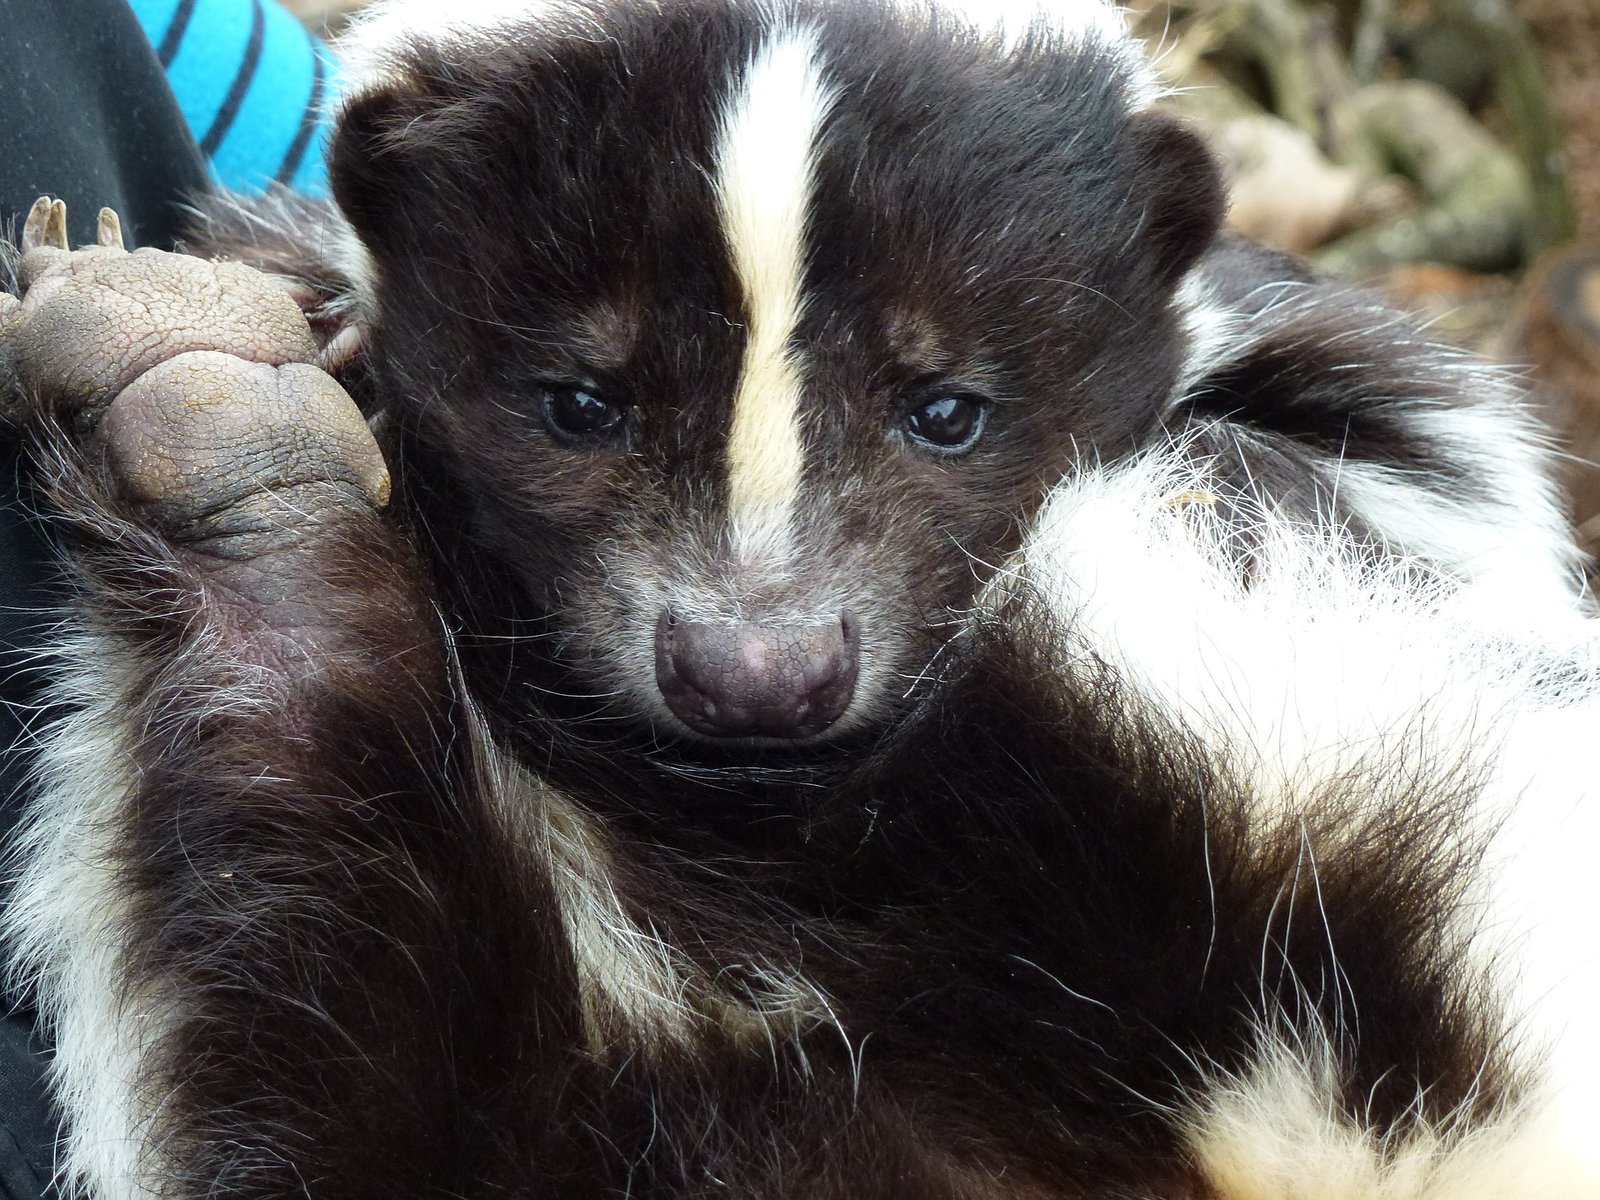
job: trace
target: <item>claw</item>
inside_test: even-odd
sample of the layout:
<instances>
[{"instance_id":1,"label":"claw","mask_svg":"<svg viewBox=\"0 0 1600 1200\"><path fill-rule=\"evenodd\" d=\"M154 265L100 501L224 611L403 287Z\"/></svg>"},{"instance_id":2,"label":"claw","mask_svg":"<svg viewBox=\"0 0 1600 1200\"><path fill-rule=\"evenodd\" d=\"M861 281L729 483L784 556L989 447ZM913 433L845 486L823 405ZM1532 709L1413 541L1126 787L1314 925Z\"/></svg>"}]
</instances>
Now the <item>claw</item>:
<instances>
[{"instance_id":1,"label":"claw","mask_svg":"<svg viewBox=\"0 0 1600 1200\"><path fill-rule=\"evenodd\" d=\"M44 245L44 241L53 205L50 196L40 196L33 204L26 219L21 240L21 251L26 254Z\"/></svg>"},{"instance_id":2,"label":"claw","mask_svg":"<svg viewBox=\"0 0 1600 1200\"><path fill-rule=\"evenodd\" d=\"M21 240L22 259L17 268L16 283L19 292L24 293L31 287L34 280L51 268L58 256L53 251L67 251L68 245L65 202L42 195L32 206L26 219Z\"/></svg>"},{"instance_id":3,"label":"claw","mask_svg":"<svg viewBox=\"0 0 1600 1200\"><path fill-rule=\"evenodd\" d=\"M97 220L97 242L99 246L119 249L126 249L119 218L116 212L108 207L101 207Z\"/></svg>"},{"instance_id":4,"label":"claw","mask_svg":"<svg viewBox=\"0 0 1600 1200\"><path fill-rule=\"evenodd\" d=\"M34 203L25 222L21 248L24 254L39 248L68 249L65 201L41 195Z\"/></svg>"},{"instance_id":5,"label":"claw","mask_svg":"<svg viewBox=\"0 0 1600 1200\"><path fill-rule=\"evenodd\" d=\"M63 200L57 199L52 202L49 217L45 229L45 241L48 246L62 250L69 249L66 219L66 207Z\"/></svg>"}]
</instances>

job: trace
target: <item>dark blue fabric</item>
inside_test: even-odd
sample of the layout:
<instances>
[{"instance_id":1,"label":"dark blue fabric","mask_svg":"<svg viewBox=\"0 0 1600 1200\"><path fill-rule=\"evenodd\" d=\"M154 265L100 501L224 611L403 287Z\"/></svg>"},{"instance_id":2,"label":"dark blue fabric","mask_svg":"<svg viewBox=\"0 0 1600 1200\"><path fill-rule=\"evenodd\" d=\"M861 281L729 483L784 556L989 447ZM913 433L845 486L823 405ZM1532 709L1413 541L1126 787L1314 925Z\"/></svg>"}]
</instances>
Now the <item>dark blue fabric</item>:
<instances>
[{"instance_id":1,"label":"dark blue fabric","mask_svg":"<svg viewBox=\"0 0 1600 1200\"><path fill-rule=\"evenodd\" d=\"M58 1116L47 1102L43 1076L49 1053L40 1045L31 1012L25 1010L0 1018L0 1099L5 1105L0 1130L0 1192L9 1200L35 1200L53 1194L54 1152L58 1130Z\"/></svg>"},{"instance_id":2,"label":"dark blue fabric","mask_svg":"<svg viewBox=\"0 0 1600 1200\"><path fill-rule=\"evenodd\" d=\"M156 52L123 0L0 0L4 69L0 71L0 227L11 233L36 196L46 193L66 199L73 243L93 241L96 212L104 204L118 210L130 243L171 247L181 226L180 202L208 187L204 164L165 80ZM0 839L8 839L26 797L23 790L29 754L23 732L38 698L36 663L46 644L45 628L60 597L47 531L32 517L27 482L16 448L0 436ZM40 1042L24 998L0 1006L0 1200L35 1200L50 1195L58 1122L42 1083L48 1051Z\"/></svg>"}]
</instances>

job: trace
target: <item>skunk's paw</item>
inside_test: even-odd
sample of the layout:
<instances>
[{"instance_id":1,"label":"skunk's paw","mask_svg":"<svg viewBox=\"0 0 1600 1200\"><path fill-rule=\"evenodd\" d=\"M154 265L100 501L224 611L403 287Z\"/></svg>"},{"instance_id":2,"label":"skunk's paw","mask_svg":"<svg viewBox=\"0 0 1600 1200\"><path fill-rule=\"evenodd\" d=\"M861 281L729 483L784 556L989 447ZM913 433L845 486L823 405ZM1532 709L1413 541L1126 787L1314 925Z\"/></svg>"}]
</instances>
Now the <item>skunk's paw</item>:
<instances>
[{"instance_id":1,"label":"skunk's paw","mask_svg":"<svg viewBox=\"0 0 1600 1200\"><path fill-rule=\"evenodd\" d=\"M125 251L116 214L101 210L98 245L74 251L66 248L65 206L41 197L26 220L18 278L22 295L0 301L0 398L13 425L47 424L67 433L108 473L113 489L161 533L177 542L202 543L227 557L245 557L292 542L305 522L315 527L352 506L370 511L386 504L390 480L380 452L355 404L330 376L312 364L318 349L297 304L274 280L246 266L145 249Z\"/></svg>"}]
</instances>

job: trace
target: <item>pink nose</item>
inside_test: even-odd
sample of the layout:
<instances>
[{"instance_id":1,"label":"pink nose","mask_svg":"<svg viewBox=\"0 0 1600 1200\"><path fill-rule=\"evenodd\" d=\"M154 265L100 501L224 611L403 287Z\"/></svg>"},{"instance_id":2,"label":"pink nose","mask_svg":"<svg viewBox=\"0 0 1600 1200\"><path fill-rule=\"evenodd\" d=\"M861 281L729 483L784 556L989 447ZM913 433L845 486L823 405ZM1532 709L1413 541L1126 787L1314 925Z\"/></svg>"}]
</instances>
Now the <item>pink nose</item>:
<instances>
[{"instance_id":1,"label":"pink nose","mask_svg":"<svg viewBox=\"0 0 1600 1200\"><path fill-rule=\"evenodd\" d=\"M824 731L846 710L854 692L858 660L857 622L847 613L830 622L811 626L684 622L663 611L656 628L655 647L657 685L672 712L690 728L712 737L764 736L797 739Z\"/></svg>"}]
</instances>

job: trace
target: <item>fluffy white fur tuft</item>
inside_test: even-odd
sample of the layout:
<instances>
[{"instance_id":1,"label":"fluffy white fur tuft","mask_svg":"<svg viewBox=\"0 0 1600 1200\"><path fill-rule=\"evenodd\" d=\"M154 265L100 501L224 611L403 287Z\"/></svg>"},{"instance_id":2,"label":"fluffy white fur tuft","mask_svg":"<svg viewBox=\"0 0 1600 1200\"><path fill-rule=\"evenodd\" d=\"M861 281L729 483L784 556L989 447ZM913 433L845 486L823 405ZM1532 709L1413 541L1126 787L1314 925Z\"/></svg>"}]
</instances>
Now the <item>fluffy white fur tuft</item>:
<instances>
[{"instance_id":1,"label":"fluffy white fur tuft","mask_svg":"<svg viewBox=\"0 0 1600 1200\"><path fill-rule=\"evenodd\" d=\"M1249 495L1231 493L1203 461L1179 445L1119 464L1087 471L1059 487L1041 514L1023 557L1025 575L1089 652L1111 663L1168 712L1253 764L1259 794L1289 799L1324 772L1336 778L1356 760L1392 752L1392 739L1407 730L1422 752L1479 741L1482 713L1515 694L1526 671L1520 645L1506 645L1499 599L1401 557L1374 561L1336 527L1293 523Z\"/></svg>"},{"instance_id":2,"label":"fluffy white fur tuft","mask_svg":"<svg viewBox=\"0 0 1600 1200\"><path fill-rule=\"evenodd\" d=\"M1216 1075L1184 1119L1193 1158L1219 1200L1500 1200L1510 1197L1559 1197L1570 1200L1600 1195L1600 1177L1551 1119L1553 1113L1536 1102L1488 1121L1463 1119L1383 1137L1343 1116L1336 1100L1337 1072L1334 1054L1321 1037L1287 1041L1264 1034L1253 1068L1241 1076Z\"/></svg>"},{"instance_id":3,"label":"fluffy white fur tuft","mask_svg":"<svg viewBox=\"0 0 1600 1200\"><path fill-rule=\"evenodd\" d=\"M1451 403L1396 400L1389 415L1441 460L1458 466L1472 482L1474 495L1463 495L1462 485L1421 487L1413 474L1367 460L1328 458L1322 483L1398 556L1417 556L1473 583L1483 604L1494 594L1507 613L1520 606L1523 628L1551 628L1586 616L1582 558L1570 536L1564 504L1552 479L1549 434L1528 412L1523 393L1507 370L1436 343L1428 348L1425 376ZM1246 320L1218 301L1203 264L1181 283L1173 305L1191 342L1183 370L1172 394L1171 411L1176 411L1209 373L1232 358L1246 357L1253 343L1279 336L1278 324L1312 285L1290 280L1263 285L1250 299L1255 315ZM1340 304L1366 324L1366 333L1380 343L1394 339L1415 343L1416 334L1368 296L1353 291L1338 298Z\"/></svg>"},{"instance_id":4,"label":"fluffy white fur tuft","mask_svg":"<svg viewBox=\"0 0 1600 1200\"><path fill-rule=\"evenodd\" d=\"M148 1130L162 1099L139 1084L149 1077L147 1056L159 1041L172 1016L156 982L145 978L133 987L125 959L125 940L131 923L129 891L122 885L119 840L126 799L133 785L129 713L138 712L126 650L113 637L82 635L59 649L74 669L63 674L57 698L72 715L55 722L43 747L42 787L11 852L22 869L15 895L3 918L12 953L13 989L33 997L58 1043L51 1070L55 1094L69 1122L60 1160L60 1181L67 1195L107 1200L140 1200L158 1193L159 1149L146 1144Z\"/></svg>"},{"instance_id":5,"label":"fluffy white fur tuft","mask_svg":"<svg viewBox=\"0 0 1600 1200\"><path fill-rule=\"evenodd\" d=\"M1295 525L1249 497L1225 494L1204 460L1175 445L1135 460L1088 472L1058 489L1038 523L1017 570L1068 628L1074 657L1109 663L1170 715L1201 733L1219 759L1250 773L1263 840L1291 836L1326 785L1377 772L1405 790L1420 777L1485 779L1470 828L1492 835L1485 874L1465 917L1471 927L1440 933L1470 938L1475 959L1506 992L1526 1063L1544 1070L1537 1101L1488 1130L1441 1132L1399 1147L1381 1144L1330 1115L1331 1068L1314 1055L1265 1040L1261 1065L1249 1080L1220 1081L1196 1121L1198 1150L1227 1200L1291 1195L1309 1200L1455 1200L1504 1195L1600 1195L1600 1104L1594 1099L1600 1056L1594 997L1600 993L1600 934L1593 919L1592 847L1600 842L1600 813L1590 747L1600 720L1600 631L1574 606L1537 630L1497 577L1459 579L1402 558L1375 560L1336 526ZM1392 799L1376 785L1363 802L1382 806ZM1541 1190L1532 1179L1561 1180L1562 1188Z\"/></svg>"}]
</instances>

